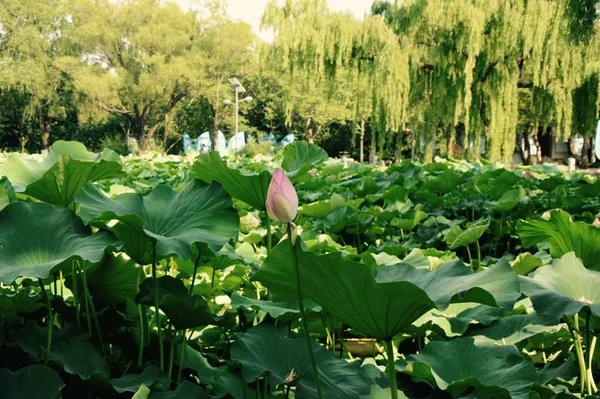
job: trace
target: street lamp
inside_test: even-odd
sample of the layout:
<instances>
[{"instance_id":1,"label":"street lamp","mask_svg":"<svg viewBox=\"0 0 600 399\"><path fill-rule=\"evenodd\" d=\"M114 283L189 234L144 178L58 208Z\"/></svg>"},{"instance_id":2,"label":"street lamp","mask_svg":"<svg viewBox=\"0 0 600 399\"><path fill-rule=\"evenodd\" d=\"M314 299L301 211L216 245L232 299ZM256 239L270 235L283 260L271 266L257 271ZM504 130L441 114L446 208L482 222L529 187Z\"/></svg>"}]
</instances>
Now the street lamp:
<instances>
[{"instance_id":1,"label":"street lamp","mask_svg":"<svg viewBox=\"0 0 600 399\"><path fill-rule=\"evenodd\" d=\"M248 102L253 100L252 96L248 96L240 100L238 95L241 93L245 93L246 89L242 85L236 77L228 79L230 84L231 84L235 91L235 133L237 134L239 130L238 122L239 106L239 102ZM224 100L223 103L227 105L233 105L234 103L230 100Z\"/></svg>"}]
</instances>

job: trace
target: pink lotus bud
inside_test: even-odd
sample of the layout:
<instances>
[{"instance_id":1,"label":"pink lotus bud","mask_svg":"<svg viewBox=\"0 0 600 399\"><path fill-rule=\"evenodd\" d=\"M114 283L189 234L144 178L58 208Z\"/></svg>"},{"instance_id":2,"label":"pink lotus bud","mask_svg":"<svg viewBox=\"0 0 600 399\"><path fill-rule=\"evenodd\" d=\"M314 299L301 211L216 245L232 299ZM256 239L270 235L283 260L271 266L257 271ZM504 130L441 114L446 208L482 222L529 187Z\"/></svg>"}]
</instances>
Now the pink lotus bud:
<instances>
[{"instance_id":1,"label":"pink lotus bud","mask_svg":"<svg viewBox=\"0 0 600 399\"><path fill-rule=\"evenodd\" d=\"M291 182L285 174L279 167L274 172L272 179L269 185L266 202L266 209L268 214L271 219L284 223L292 222L296 218L298 207L298 199L297 194Z\"/></svg>"},{"instance_id":2,"label":"pink lotus bud","mask_svg":"<svg viewBox=\"0 0 600 399\"><path fill-rule=\"evenodd\" d=\"M596 217L592 224L597 227L600 227L600 219L597 217Z\"/></svg>"}]
</instances>

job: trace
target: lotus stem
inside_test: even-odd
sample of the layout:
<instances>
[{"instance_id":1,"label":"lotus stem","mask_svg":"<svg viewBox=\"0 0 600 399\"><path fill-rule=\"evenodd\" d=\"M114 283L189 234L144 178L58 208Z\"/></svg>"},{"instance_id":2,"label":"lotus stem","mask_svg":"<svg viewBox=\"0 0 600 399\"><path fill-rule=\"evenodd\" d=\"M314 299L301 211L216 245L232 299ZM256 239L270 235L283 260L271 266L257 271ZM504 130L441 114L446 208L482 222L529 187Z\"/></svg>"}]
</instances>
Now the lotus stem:
<instances>
[{"instance_id":1,"label":"lotus stem","mask_svg":"<svg viewBox=\"0 0 600 399\"><path fill-rule=\"evenodd\" d=\"M84 293L86 300L86 305L89 301L89 309L91 309L93 321L94 321L94 325L100 346L103 357L107 358L106 356L102 334L98 318L93 301L88 289L85 270L81 269L82 281L83 283ZM89 323L89 316L88 321Z\"/></svg>"},{"instance_id":2,"label":"lotus stem","mask_svg":"<svg viewBox=\"0 0 600 399\"><path fill-rule=\"evenodd\" d=\"M395 366L394 351L392 339L386 341L387 366L387 372L390 383L391 391L391 399L397 399L399 398L398 394L396 378L395 371Z\"/></svg>"},{"instance_id":3,"label":"lotus stem","mask_svg":"<svg viewBox=\"0 0 600 399\"><path fill-rule=\"evenodd\" d=\"M143 357L144 339L144 327L142 311L142 306L138 304L137 307L138 307L139 325L139 343L138 360L138 364L137 362L138 367L141 367Z\"/></svg>"},{"instance_id":4,"label":"lotus stem","mask_svg":"<svg viewBox=\"0 0 600 399\"><path fill-rule=\"evenodd\" d=\"M201 256L200 249L199 252L197 256L195 261L192 275L191 284L189 290L189 295L192 295L194 285L200 258Z\"/></svg>"},{"instance_id":5,"label":"lotus stem","mask_svg":"<svg viewBox=\"0 0 600 399\"><path fill-rule=\"evenodd\" d=\"M171 379L173 366L174 359L175 345L176 331L172 331L170 326L168 330L170 338L170 343L169 362L168 371L167 375L170 382Z\"/></svg>"},{"instance_id":6,"label":"lotus stem","mask_svg":"<svg viewBox=\"0 0 600 399\"><path fill-rule=\"evenodd\" d=\"M267 213L266 217L266 221L267 239L267 254L269 254L271 250L272 246L272 234L270 218Z\"/></svg>"},{"instance_id":7,"label":"lotus stem","mask_svg":"<svg viewBox=\"0 0 600 399\"><path fill-rule=\"evenodd\" d=\"M47 317L48 326L47 337L45 355L45 359L44 364L47 365L49 361L51 349L52 338L53 322L54 318L51 304L50 300L45 288L42 278L38 279L41 290L42 295L45 300L48 314Z\"/></svg>"},{"instance_id":8,"label":"lotus stem","mask_svg":"<svg viewBox=\"0 0 600 399\"><path fill-rule=\"evenodd\" d=\"M319 399L323 399L320 377L312 347L309 331L308 322L305 314L301 287L300 270L296 250L291 240L292 235L291 224L287 225L288 239L292 252L294 271L295 269L297 299L298 299L303 330L312 367L315 378L316 386Z\"/></svg>"},{"instance_id":9,"label":"lotus stem","mask_svg":"<svg viewBox=\"0 0 600 399\"><path fill-rule=\"evenodd\" d=\"M158 295L158 284L156 274L156 249L154 246L152 253L152 273L154 297L155 319L155 323L157 330L159 349L159 362L160 370L164 372L164 351L162 337L162 332L160 322L160 315Z\"/></svg>"},{"instance_id":10,"label":"lotus stem","mask_svg":"<svg viewBox=\"0 0 600 399\"><path fill-rule=\"evenodd\" d=\"M73 290L72 294L73 294L74 303L76 314L76 323L77 327L81 327L80 313L79 304L77 282L76 273L75 261L73 261L72 264L72 274L73 286Z\"/></svg>"},{"instance_id":11,"label":"lotus stem","mask_svg":"<svg viewBox=\"0 0 600 399\"><path fill-rule=\"evenodd\" d=\"M480 247L479 240L476 241L476 245L478 260L478 268L481 264L481 251Z\"/></svg>"},{"instance_id":12,"label":"lotus stem","mask_svg":"<svg viewBox=\"0 0 600 399\"><path fill-rule=\"evenodd\" d=\"M177 378L176 385L179 385L182 375L183 366L185 358L185 350L187 347L187 340L192 337L193 330L190 334L190 338L186 338L186 334L187 330L183 330L181 339L182 339L180 354L179 364L179 368Z\"/></svg>"},{"instance_id":13,"label":"lotus stem","mask_svg":"<svg viewBox=\"0 0 600 399\"><path fill-rule=\"evenodd\" d=\"M580 375L580 392L583 396L586 386L587 371L580 338L579 331L579 318L577 312L574 316L574 329L569 328L571 332L574 343L574 346L579 367Z\"/></svg>"}]
</instances>

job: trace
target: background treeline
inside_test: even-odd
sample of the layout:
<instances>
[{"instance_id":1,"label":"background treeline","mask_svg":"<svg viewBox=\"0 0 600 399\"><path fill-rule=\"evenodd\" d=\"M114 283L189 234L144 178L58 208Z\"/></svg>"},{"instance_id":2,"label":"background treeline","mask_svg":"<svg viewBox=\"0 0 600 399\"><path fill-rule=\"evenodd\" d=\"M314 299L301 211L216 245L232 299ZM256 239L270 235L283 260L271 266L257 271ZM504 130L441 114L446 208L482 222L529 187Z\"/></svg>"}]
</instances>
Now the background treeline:
<instances>
[{"instance_id":1,"label":"background treeline","mask_svg":"<svg viewBox=\"0 0 600 399\"><path fill-rule=\"evenodd\" d=\"M195 12L181 10L176 4L157 0L0 0L0 149L35 152L46 148L56 139L79 140L94 150L107 146L126 153L128 137L136 138L142 148L180 152L183 131L194 137L205 131L223 130L229 136L233 129L233 108L222 103L234 95L226 79L237 76L255 100L241 104L240 130L259 136L271 131L280 138L291 132L324 147L333 156L344 150L361 159L415 157L428 162L435 154L476 159L484 148L486 159L508 162L517 149L529 160L528 146L517 145L531 138L539 144L547 134L569 142L577 133L584 137L584 162L592 161L593 134L599 111L600 37L598 33L597 0L406 0L396 3L375 1L371 15L361 20L347 13L329 11L325 0L288 0L283 3L270 2L263 15L263 27L273 32L274 40L267 44L256 37L248 24L228 19L223 1L207 1Z\"/></svg>"}]
</instances>

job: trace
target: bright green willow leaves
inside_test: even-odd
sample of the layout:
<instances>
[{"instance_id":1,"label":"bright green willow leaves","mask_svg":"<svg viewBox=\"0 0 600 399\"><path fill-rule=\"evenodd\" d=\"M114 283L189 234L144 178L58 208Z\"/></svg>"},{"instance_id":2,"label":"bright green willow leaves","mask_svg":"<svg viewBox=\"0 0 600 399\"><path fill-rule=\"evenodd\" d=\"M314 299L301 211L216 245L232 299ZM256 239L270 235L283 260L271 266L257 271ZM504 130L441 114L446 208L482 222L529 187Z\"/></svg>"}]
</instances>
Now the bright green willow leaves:
<instances>
[{"instance_id":1,"label":"bright green willow leaves","mask_svg":"<svg viewBox=\"0 0 600 399\"><path fill-rule=\"evenodd\" d=\"M100 232L93 234L90 228L85 226L81 221L72 211L65 209L56 209L49 204L16 202L6 207L0 213L0 249L0 282L10 284L18 277L41 278L47 278L52 270L64 264L71 265L71 260L83 260L95 263L101 261L105 253L109 249L115 250L120 246L114 236L107 232Z\"/></svg>"},{"instance_id":2,"label":"bright green willow leaves","mask_svg":"<svg viewBox=\"0 0 600 399\"><path fill-rule=\"evenodd\" d=\"M176 255L183 260L192 259L192 247L197 244L206 245L210 251L216 252L232 238L237 237L239 222L237 211L233 208L231 197L218 183L206 184L198 180L191 180L179 194L166 185L157 185L147 197L136 194L122 194L111 200L92 184L88 184L77 197L77 201L81 206L82 219L87 223L98 223L119 220L109 229L123 241L127 254L139 264L148 264L152 262L152 251L155 244L157 257L165 257Z\"/></svg>"},{"instance_id":3,"label":"bright green willow leaves","mask_svg":"<svg viewBox=\"0 0 600 399\"><path fill-rule=\"evenodd\" d=\"M536 311L557 321L565 315L572 316L587 306L595 316L600 315L600 272L587 270L574 252L566 253L561 259L554 260L553 264L539 268L529 277L520 277L522 290L531 299Z\"/></svg>"},{"instance_id":4,"label":"bright green willow leaves","mask_svg":"<svg viewBox=\"0 0 600 399\"><path fill-rule=\"evenodd\" d=\"M368 265L344 260L339 252L318 256L305 249L299 238L294 250L298 259L304 296L313 300L340 319L362 333L381 340L387 340L403 330L430 309L445 309L453 299L479 303L511 309L515 300L520 296L518 278L508 263L503 261L486 271L474 274L462 263L457 261L448 263L431 272L426 269L419 269L403 264L378 268L377 278ZM293 254L288 241L283 241L275 247L264 262L261 268L252 278L266 285L276 301L294 300L295 281L291 264Z\"/></svg>"},{"instance_id":5,"label":"bright green willow leaves","mask_svg":"<svg viewBox=\"0 0 600 399\"><path fill-rule=\"evenodd\" d=\"M573 222L569 214L562 210L553 210L549 212L549 218L545 218L529 221L520 220L517 225L517 233L520 237L524 247L529 247L543 242L548 243L552 256L558 258L571 251L574 251L577 257L581 259L586 268L593 270L600 270L600 228L592 225L580 222Z\"/></svg>"},{"instance_id":6,"label":"bright green willow leaves","mask_svg":"<svg viewBox=\"0 0 600 399\"><path fill-rule=\"evenodd\" d=\"M83 144L77 142L57 141L52 146L46 159L41 162L24 158L20 155L15 153L9 155L7 159L0 167L0 176L7 176L16 192L22 192L45 202L65 207L72 203L76 195L86 183L123 175L121 161L118 155L111 150L104 150L100 155L88 151Z\"/></svg>"}]
</instances>

